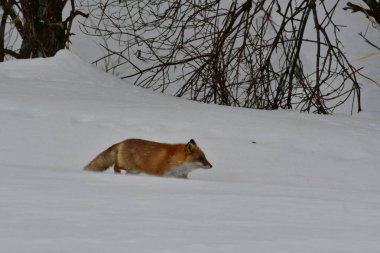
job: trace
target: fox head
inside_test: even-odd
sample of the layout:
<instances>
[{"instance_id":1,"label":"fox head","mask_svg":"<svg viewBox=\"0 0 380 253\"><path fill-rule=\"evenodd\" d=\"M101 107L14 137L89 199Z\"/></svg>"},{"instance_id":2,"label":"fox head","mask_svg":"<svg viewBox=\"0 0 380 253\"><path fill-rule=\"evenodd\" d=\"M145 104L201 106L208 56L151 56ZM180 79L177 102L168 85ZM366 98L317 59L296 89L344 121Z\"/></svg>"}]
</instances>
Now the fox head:
<instances>
[{"instance_id":1,"label":"fox head","mask_svg":"<svg viewBox=\"0 0 380 253\"><path fill-rule=\"evenodd\" d=\"M203 151L201 150L193 139L191 139L186 145L186 150L185 148L186 156L186 161L194 166L206 169L208 169L212 168L212 166L206 158L206 157Z\"/></svg>"}]
</instances>

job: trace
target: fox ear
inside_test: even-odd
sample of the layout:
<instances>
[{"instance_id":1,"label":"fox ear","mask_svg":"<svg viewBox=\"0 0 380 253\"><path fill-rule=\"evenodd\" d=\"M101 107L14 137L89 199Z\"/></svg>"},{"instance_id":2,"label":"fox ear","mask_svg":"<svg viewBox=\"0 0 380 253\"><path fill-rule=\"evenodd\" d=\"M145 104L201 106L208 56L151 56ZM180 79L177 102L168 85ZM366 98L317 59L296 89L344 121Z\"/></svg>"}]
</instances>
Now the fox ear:
<instances>
[{"instance_id":1,"label":"fox ear","mask_svg":"<svg viewBox=\"0 0 380 253\"><path fill-rule=\"evenodd\" d=\"M193 152L196 145L195 141L192 139L191 138L190 143L189 141L186 145L186 148L187 152L191 153Z\"/></svg>"}]
</instances>

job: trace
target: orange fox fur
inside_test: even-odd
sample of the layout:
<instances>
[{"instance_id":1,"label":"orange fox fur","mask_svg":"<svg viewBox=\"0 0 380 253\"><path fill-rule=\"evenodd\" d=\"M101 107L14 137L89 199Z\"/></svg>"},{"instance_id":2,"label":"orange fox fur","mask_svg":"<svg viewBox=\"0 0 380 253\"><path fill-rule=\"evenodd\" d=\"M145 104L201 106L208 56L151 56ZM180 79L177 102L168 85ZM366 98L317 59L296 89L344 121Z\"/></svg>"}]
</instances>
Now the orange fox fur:
<instances>
[{"instance_id":1,"label":"orange fox fur","mask_svg":"<svg viewBox=\"0 0 380 253\"><path fill-rule=\"evenodd\" d=\"M120 173L122 169L129 173L145 173L153 175L175 177L187 178L188 173L197 168L201 168L208 169L212 167L206 158L204 154L192 138L187 144L168 144L139 139L129 139L113 145L94 158L84 169L91 171L104 171L113 164L115 173Z\"/></svg>"}]
</instances>

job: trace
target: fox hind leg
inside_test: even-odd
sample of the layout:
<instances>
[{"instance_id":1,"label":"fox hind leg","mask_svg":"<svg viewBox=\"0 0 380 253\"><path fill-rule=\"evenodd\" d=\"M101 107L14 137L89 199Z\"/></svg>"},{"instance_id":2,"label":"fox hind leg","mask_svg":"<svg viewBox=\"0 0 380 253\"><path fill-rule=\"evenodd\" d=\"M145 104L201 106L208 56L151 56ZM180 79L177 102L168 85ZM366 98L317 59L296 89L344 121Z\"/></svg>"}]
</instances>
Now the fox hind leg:
<instances>
[{"instance_id":1,"label":"fox hind leg","mask_svg":"<svg viewBox=\"0 0 380 253\"><path fill-rule=\"evenodd\" d=\"M114 167L114 172L118 174L120 174L122 169L123 169L123 168L119 166L117 162L115 162Z\"/></svg>"},{"instance_id":2,"label":"fox hind leg","mask_svg":"<svg viewBox=\"0 0 380 253\"><path fill-rule=\"evenodd\" d=\"M120 167L114 166L114 171L116 174L120 174L121 172L121 171Z\"/></svg>"},{"instance_id":3,"label":"fox hind leg","mask_svg":"<svg viewBox=\"0 0 380 253\"><path fill-rule=\"evenodd\" d=\"M126 173L129 174L140 174L141 172L142 171L131 169L133 170L129 169L126 169Z\"/></svg>"},{"instance_id":4,"label":"fox hind leg","mask_svg":"<svg viewBox=\"0 0 380 253\"><path fill-rule=\"evenodd\" d=\"M120 174L121 172L121 170L125 170L126 172L126 174L140 174L141 172L142 171L131 169L127 169L120 166L116 163L115 163L114 167L114 171L115 173Z\"/></svg>"}]
</instances>

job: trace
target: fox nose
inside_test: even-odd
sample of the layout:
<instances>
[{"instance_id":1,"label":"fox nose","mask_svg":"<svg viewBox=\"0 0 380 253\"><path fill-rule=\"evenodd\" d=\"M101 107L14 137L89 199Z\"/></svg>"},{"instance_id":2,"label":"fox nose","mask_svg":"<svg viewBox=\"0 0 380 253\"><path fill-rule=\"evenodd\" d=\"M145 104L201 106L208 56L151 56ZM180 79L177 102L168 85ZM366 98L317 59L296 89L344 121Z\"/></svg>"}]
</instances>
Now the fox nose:
<instances>
[{"instance_id":1,"label":"fox nose","mask_svg":"<svg viewBox=\"0 0 380 253\"><path fill-rule=\"evenodd\" d=\"M209 166L210 169L213 167L210 163Z\"/></svg>"}]
</instances>

